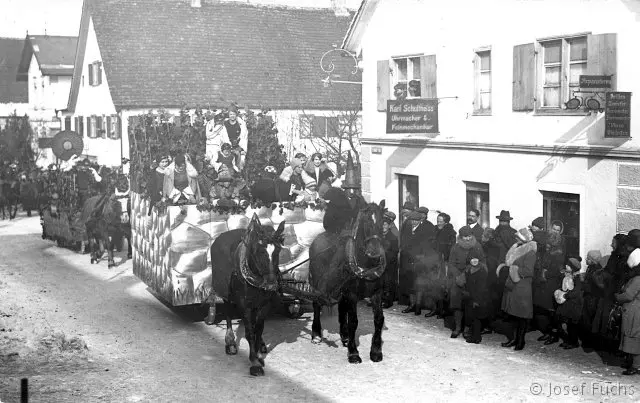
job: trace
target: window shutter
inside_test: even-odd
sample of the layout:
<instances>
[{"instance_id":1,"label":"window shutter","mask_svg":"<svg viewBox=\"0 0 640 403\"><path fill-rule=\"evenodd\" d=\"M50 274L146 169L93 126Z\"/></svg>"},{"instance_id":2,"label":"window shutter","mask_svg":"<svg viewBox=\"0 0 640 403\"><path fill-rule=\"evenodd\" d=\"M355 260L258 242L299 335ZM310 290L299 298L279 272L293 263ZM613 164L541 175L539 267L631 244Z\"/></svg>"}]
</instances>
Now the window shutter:
<instances>
[{"instance_id":1,"label":"window shutter","mask_svg":"<svg viewBox=\"0 0 640 403\"><path fill-rule=\"evenodd\" d=\"M91 64L88 65L89 81L89 85L93 85L94 83L94 74L93 65Z\"/></svg>"},{"instance_id":2,"label":"window shutter","mask_svg":"<svg viewBox=\"0 0 640 403\"><path fill-rule=\"evenodd\" d=\"M115 116L116 121L116 125L114 137L116 139L120 139L122 136L122 124L120 116Z\"/></svg>"},{"instance_id":3,"label":"window shutter","mask_svg":"<svg viewBox=\"0 0 640 403\"><path fill-rule=\"evenodd\" d=\"M478 111L481 107L480 94L480 78L481 80L480 73L480 59L479 55L475 52L473 60L473 66L474 88L474 94L473 101L474 111Z\"/></svg>"},{"instance_id":4,"label":"window shutter","mask_svg":"<svg viewBox=\"0 0 640 403\"><path fill-rule=\"evenodd\" d=\"M327 133L328 137L333 138L337 138L341 137L341 129L340 125L339 118L334 116L335 117L331 117L327 118Z\"/></svg>"},{"instance_id":5,"label":"window shutter","mask_svg":"<svg viewBox=\"0 0 640 403\"><path fill-rule=\"evenodd\" d=\"M311 136L314 137L324 137L326 134L326 128L327 118L322 116L313 116L312 121L312 125Z\"/></svg>"},{"instance_id":6,"label":"window shutter","mask_svg":"<svg viewBox=\"0 0 640 403\"><path fill-rule=\"evenodd\" d=\"M106 138L106 132L104 129L104 120L103 116L100 116L96 117L96 137Z\"/></svg>"},{"instance_id":7,"label":"window shutter","mask_svg":"<svg viewBox=\"0 0 640 403\"><path fill-rule=\"evenodd\" d=\"M115 137L113 132L112 131L112 118L111 116L107 116L106 119L106 128L105 133L106 131L106 137L112 139Z\"/></svg>"},{"instance_id":8,"label":"window shutter","mask_svg":"<svg viewBox=\"0 0 640 403\"><path fill-rule=\"evenodd\" d=\"M421 98L433 99L437 98L437 72L436 55L429 55L420 57L421 81Z\"/></svg>"},{"instance_id":9,"label":"window shutter","mask_svg":"<svg viewBox=\"0 0 640 403\"><path fill-rule=\"evenodd\" d=\"M90 116L88 117L87 118L87 123L86 121L87 127L87 136L88 138L92 138L94 137L92 131L92 117Z\"/></svg>"},{"instance_id":10,"label":"window shutter","mask_svg":"<svg viewBox=\"0 0 640 403\"><path fill-rule=\"evenodd\" d=\"M534 109L535 97L535 47L533 43L514 46L513 55L513 83L512 106L513 111L529 111Z\"/></svg>"},{"instance_id":11,"label":"window shutter","mask_svg":"<svg viewBox=\"0 0 640 403\"><path fill-rule=\"evenodd\" d=\"M67 130L72 130L71 125L71 117L67 116L66 118L65 116L65 124L64 129Z\"/></svg>"},{"instance_id":12,"label":"window shutter","mask_svg":"<svg viewBox=\"0 0 640 403\"><path fill-rule=\"evenodd\" d=\"M617 85L616 75L617 65L617 34L611 34L589 35L587 39L587 75L612 75L612 91L616 91Z\"/></svg>"},{"instance_id":13,"label":"window shutter","mask_svg":"<svg viewBox=\"0 0 640 403\"><path fill-rule=\"evenodd\" d=\"M387 60L381 60L377 62L377 111L387 111L387 102L390 98L390 84L389 61Z\"/></svg>"},{"instance_id":14,"label":"window shutter","mask_svg":"<svg viewBox=\"0 0 640 403\"><path fill-rule=\"evenodd\" d=\"M78 119L77 122L76 130L80 135L84 137L84 118L81 116L76 119Z\"/></svg>"},{"instance_id":15,"label":"window shutter","mask_svg":"<svg viewBox=\"0 0 640 403\"><path fill-rule=\"evenodd\" d=\"M101 63L97 63L96 65L97 75L96 85L100 85L102 82L102 68Z\"/></svg>"}]
</instances>

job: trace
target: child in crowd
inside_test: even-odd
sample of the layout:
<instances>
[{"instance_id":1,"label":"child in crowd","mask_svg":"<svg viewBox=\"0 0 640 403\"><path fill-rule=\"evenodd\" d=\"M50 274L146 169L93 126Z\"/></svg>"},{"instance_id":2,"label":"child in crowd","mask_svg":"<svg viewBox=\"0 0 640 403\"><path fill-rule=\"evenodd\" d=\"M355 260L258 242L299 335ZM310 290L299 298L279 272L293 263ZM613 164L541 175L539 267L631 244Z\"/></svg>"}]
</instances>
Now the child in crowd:
<instances>
[{"instance_id":1,"label":"child in crowd","mask_svg":"<svg viewBox=\"0 0 640 403\"><path fill-rule=\"evenodd\" d=\"M489 318L491 301L490 294L487 284L487 278L488 274L486 265L480 261L481 257L480 253L472 248L467 257L467 265L465 271L466 280L465 289L466 302L465 307L465 314L472 328L471 336L467 340L468 343L480 344L481 340L482 322Z\"/></svg>"},{"instance_id":2,"label":"child in crowd","mask_svg":"<svg viewBox=\"0 0 640 403\"><path fill-rule=\"evenodd\" d=\"M224 143L221 147L221 152L218 152L218 157L217 161L219 170L220 165L225 165L231 175L235 177L239 172L236 162L237 162L237 155L232 152L232 148L230 143Z\"/></svg>"},{"instance_id":3,"label":"child in crowd","mask_svg":"<svg viewBox=\"0 0 640 403\"><path fill-rule=\"evenodd\" d=\"M583 307L583 294L581 278L579 274L582 260L580 257L569 258L564 271L564 278L562 281L562 288L555 291L554 295L558 306L556 313L558 317L558 321L566 326L566 332L563 343L559 346L565 349L573 349L579 347L579 325L582 317Z\"/></svg>"}]
</instances>

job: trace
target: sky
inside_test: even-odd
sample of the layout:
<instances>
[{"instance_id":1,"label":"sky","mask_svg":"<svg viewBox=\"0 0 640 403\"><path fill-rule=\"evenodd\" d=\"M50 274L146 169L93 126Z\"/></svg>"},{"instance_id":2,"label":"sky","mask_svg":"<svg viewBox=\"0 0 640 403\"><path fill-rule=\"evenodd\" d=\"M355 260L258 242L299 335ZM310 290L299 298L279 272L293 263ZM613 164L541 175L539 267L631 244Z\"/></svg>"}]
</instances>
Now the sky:
<instances>
[{"instance_id":1,"label":"sky","mask_svg":"<svg viewBox=\"0 0 640 403\"><path fill-rule=\"evenodd\" d=\"M0 0L0 37L24 38L27 33L41 35L46 33L50 35L77 36L79 28L82 5L82 0Z\"/></svg>"}]
</instances>

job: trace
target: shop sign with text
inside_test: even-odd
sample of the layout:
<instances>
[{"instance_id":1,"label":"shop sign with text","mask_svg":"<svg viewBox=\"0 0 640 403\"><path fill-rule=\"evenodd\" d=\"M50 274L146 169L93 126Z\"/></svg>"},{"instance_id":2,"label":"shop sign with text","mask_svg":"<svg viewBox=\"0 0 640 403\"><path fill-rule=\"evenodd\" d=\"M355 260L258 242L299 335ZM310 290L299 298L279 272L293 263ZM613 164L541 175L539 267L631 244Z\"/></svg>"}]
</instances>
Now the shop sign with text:
<instances>
[{"instance_id":1,"label":"shop sign with text","mask_svg":"<svg viewBox=\"0 0 640 403\"><path fill-rule=\"evenodd\" d=\"M393 100L387 101L387 133L438 133L438 99L410 99L401 101Z\"/></svg>"},{"instance_id":2,"label":"shop sign with text","mask_svg":"<svg viewBox=\"0 0 640 403\"><path fill-rule=\"evenodd\" d=\"M605 138L626 138L630 137L630 128L631 92L610 92L606 94L605 119Z\"/></svg>"}]
</instances>

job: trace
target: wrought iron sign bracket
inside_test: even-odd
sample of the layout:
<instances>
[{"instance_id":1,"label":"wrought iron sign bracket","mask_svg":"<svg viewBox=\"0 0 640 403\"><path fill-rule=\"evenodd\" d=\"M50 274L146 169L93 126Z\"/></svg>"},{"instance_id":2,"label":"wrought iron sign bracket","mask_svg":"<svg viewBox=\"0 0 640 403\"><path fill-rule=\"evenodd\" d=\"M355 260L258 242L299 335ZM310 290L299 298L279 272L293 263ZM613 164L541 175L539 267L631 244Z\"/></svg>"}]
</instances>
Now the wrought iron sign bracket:
<instances>
[{"instance_id":1,"label":"wrought iron sign bracket","mask_svg":"<svg viewBox=\"0 0 640 403\"><path fill-rule=\"evenodd\" d=\"M334 55L339 55L342 57L350 57L353 59L354 65L350 75L356 75L360 69L360 67L356 55L344 49L338 48L334 46L334 48L324 53L321 58L320 62L320 66L323 72L327 74L326 78L321 80L326 88L334 83L343 84L355 84L362 85L362 82L339 80L333 80L332 77L335 67L333 60Z\"/></svg>"},{"instance_id":2,"label":"wrought iron sign bracket","mask_svg":"<svg viewBox=\"0 0 640 403\"><path fill-rule=\"evenodd\" d=\"M574 90L572 92L573 98L566 102L565 105L566 109L571 110L576 110L582 107L585 111L592 112L590 111L604 112L604 105L606 91L590 91Z\"/></svg>"}]
</instances>

